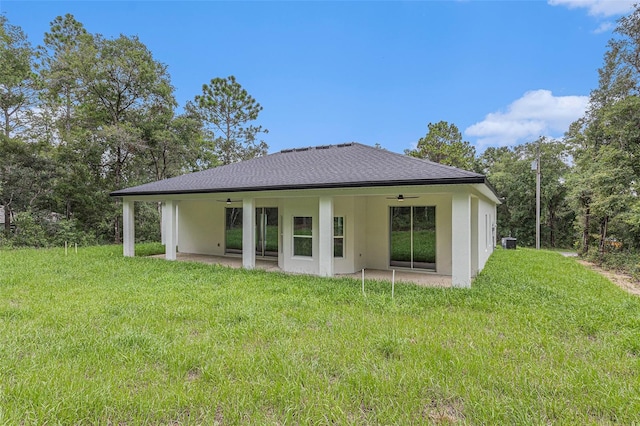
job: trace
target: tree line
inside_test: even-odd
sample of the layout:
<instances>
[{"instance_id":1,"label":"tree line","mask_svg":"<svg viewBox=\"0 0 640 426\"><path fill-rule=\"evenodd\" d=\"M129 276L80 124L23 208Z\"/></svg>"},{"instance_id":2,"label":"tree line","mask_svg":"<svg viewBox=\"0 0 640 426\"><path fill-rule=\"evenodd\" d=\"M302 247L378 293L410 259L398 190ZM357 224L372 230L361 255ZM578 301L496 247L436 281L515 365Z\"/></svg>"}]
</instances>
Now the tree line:
<instances>
[{"instance_id":1,"label":"tree line","mask_svg":"<svg viewBox=\"0 0 640 426\"><path fill-rule=\"evenodd\" d=\"M262 107L232 76L213 79L202 87L202 91L179 109L166 65L156 60L151 52L138 38L121 35L115 39L89 33L71 14L53 19L42 46L32 46L22 29L10 23L5 15L0 15L0 204L4 209L4 227L0 243L37 246L68 238L86 242L119 242L121 235L120 205L109 198L110 191L266 154L268 147L259 137L268 131L255 123ZM158 205L139 203L136 216L141 238L158 239Z\"/></svg>"},{"instance_id":2,"label":"tree line","mask_svg":"<svg viewBox=\"0 0 640 426\"><path fill-rule=\"evenodd\" d=\"M121 207L107 196L114 190L267 154L268 146L259 137L268 130L256 124L262 107L232 76L213 79L193 99L178 107L166 65L155 60L150 50L136 37L121 36L111 39L88 32L71 14L55 18L44 38L43 46L32 47L23 31L0 14L0 206L4 206L5 227L0 244L29 245L55 244L72 239L83 243L120 241ZM532 246L535 242L535 173L531 169L531 161L541 159L541 243L547 247L577 247L582 253L640 249L640 59L640 10L637 6L630 15L620 19L599 71L599 86L591 92L588 110L561 139L542 137L514 147L490 147L479 155L454 124L443 121L429 124L427 133L406 154L485 174L504 202L498 207L498 236L516 236L519 245ZM157 241L159 206L151 203L136 203L137 238Z\"/></svg>"}]
</instances>

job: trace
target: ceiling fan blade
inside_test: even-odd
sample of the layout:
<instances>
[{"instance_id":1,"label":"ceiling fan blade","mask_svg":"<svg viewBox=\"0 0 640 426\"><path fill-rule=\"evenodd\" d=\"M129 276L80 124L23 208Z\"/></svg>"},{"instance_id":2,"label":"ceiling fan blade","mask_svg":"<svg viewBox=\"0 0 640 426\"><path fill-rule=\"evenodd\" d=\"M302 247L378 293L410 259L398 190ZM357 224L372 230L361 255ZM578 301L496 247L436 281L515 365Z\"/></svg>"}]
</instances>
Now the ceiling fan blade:
<instances>
[{"instance_id":1,"label":"ceiling fan blade","mask_svg":"<svg viewBox=\"0 0 640 426\"><path fill-rule=\"evenodd\" d=\"M405 196L402 194L397 195L399 196L391 197L385 197L388 199L394 199L398 201L402 201L406 199L410 199L419 198L418 196Z\"/></svg>"}]
</instances>

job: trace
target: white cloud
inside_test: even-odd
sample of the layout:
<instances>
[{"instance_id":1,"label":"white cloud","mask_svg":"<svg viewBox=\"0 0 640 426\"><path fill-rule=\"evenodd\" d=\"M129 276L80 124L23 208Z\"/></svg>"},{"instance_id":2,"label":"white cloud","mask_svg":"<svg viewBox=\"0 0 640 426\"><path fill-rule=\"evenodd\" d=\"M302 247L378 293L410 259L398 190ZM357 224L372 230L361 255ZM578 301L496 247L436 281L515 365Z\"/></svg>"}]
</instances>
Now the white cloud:
<instances>
[{"instance_id":1,"label":"white cloud","mask_svg":"<svg viewBox=\"0 0 640 426\"><path fill-rule=\"evenodd\" d=\"M476 142L479 146L497 145L502 146L511 145L536 139L540 136L558 137L568 130L569 125L585 113L589 100L589 96L554 96L550 90L536 90L527 92L520 98L510 104L505 111L501 111L490 113L481 121L472 125L465 130L465 135L478 138Z\"/></svg>"},{"instance_id":2,"label":"white cloud","mask_svg":"<svg viewBox=\"0 0 640 426\"><path fill-rule=\"evenodd\" d=\"M555 6L559 5L567 7L571 9L578 8L587 8L589 15L605 17L621 15L626 14L632 10L634 4L638 0L548 0L548 4Z\"/></svg>"},{"instance_id":3,"label":"white cloud","mask_svg":"<svg viewBox=\"0 0 640 426\"><path fill-rule=\"evenodd\" d=\"M605 21L600 24L593 32L596 34L600 34L606 32L607 32L613 28L614 28L614 23L610 21Z\"/></svg>"}]
</instances>

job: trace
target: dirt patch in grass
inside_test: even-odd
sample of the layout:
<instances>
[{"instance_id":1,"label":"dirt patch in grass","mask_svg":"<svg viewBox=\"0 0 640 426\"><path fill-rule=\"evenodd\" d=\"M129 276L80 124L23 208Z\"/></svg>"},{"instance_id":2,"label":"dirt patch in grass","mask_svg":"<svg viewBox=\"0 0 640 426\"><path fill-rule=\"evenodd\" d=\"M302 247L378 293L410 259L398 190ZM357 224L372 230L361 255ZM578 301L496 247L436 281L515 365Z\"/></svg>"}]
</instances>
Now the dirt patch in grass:
<instances>
[{"instance_id":1,"label":"dirt patch in grass","mask_svg":"<svg viewBox=\"0 0 640 426\"><path fill-rule=\"evenodd\" d=\"M640 282L634 281L632 277L629 275L603 269L592 263L581 259L576 259L577 262L599 273L626 291L632 294L640 296Z\"/></svg>"},{"instance_id":2,"label":"dirt patch in grass","mask_svg":"<svg viewBox=\"0 0 640 426\"><path fill-rule=\"evenodd\" d=\"M435 424L455 424L464 421L465 418L463 412L463 403L461 399L457 398L448 398L444 399L433 399L424 407L423 416Z\"/></svg>"}]
</instances>

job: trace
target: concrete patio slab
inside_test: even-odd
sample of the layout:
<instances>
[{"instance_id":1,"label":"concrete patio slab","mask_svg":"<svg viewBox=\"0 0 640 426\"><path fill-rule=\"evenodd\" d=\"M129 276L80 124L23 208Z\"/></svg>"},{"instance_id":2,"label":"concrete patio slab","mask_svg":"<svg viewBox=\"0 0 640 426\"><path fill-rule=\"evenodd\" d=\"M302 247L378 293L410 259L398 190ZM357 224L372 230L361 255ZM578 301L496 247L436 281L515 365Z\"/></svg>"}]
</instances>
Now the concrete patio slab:
<instances>
[{"instance_id":1,"label":"concrete patio slab","mask_svg":"<svg viewBox=\"0 0 640 426\"><path fill-rule=\"evenodd\" d=\"M396 270L395 275L395 282L410 283L426 287L451 287L451 276L439 275L434 273L400 270ZM208 264L216 264L238 269L242 267L242 258L239 256L219 256L183 253L177 253L177 261L181 261L194 262ZM365 269L365 279L369 280L386 281L391 283L393 275L392 270ZM272 272L284 272L279 268L276 260L260 259L256 259L256 269ZM359 280L363 277L361 272L350 274L336 274L335 278L349 278ZM164 254L151 256L151 257L164 259Z\"/></svg>"}]
</instances>

